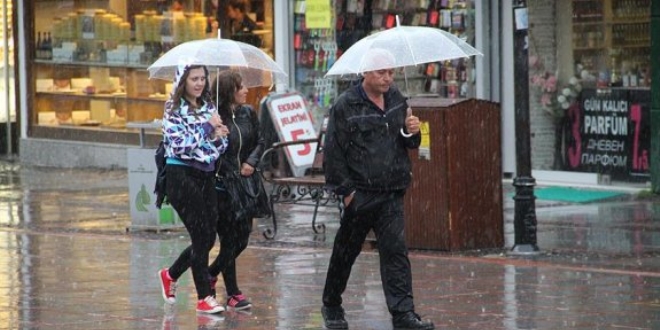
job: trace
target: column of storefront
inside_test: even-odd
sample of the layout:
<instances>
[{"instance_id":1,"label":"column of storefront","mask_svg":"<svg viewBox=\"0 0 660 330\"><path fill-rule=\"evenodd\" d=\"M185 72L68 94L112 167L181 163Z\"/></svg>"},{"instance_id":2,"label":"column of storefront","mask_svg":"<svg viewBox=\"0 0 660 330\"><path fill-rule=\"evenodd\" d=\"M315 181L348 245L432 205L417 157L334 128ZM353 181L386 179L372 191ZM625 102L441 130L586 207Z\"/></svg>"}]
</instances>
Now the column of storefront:
<instances>
[{"instance_id":1,"label":"column of storefront","mask_svg":"<svg viewBox=\"0 0 660 330\"><path fill-rule=\"evenodd\" d=\"M14 64L14 40L13 36L14 32L13 5L13 0L1 0L0 5L1 25L0 29L2 48L0 51L0 66L2 69L2 81L0 84L0 90L2 95L0 95L0 110L0 123L3 123L0 127L0 153L10 155L16 152L17 128L16 121L15 93Z\"/></svg>"},{"instance_id":2,"label":"column of storefront","mask_svg":"<svg viewBox=\"0 0 660 330\"><path fill-rule=\"evenodd\" d=\"M660 62L657 60L660 59L660 1L653 1L651 8L651 59L654 59L651 66L652 74L652 80L651 121L651 175L652 189L655 194L660 193Z\"/></svg>"}]
</instances>

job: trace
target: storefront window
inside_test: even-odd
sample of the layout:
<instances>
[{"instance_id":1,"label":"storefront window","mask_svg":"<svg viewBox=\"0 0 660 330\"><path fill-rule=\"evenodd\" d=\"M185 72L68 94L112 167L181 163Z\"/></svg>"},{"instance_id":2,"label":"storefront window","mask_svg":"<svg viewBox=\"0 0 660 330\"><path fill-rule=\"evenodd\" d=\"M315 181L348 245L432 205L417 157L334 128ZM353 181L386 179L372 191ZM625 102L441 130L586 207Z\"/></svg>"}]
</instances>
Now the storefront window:
<instances>
[{"instance_id":1,"label":"storefront window","mask_svg":"<svg viewBox=\"0 0 660 330\"><path fill-rule=\"evenodd\" d=\"M536 129L533 160L535 168L594 173L612 180L639 181L647 180L649 175L650 125L650 0L561 0L553 4L530 4L530 22L536 22L530 29L530 58L531 108L537 114L533 125Z\"/></svg>"},{"instance_id":2,"label":"storefront window","mask_svg":"<svg viewBox=\"0 0 660 330\"><path fill-rule=\"evenodd\" d=\"M475 38L475 5L473 0L390 1L363 1L331 0L334 16L332 27L325 29L311 29L306 26L305 1L294 1L294 33L292 37L294 50L295 82L296 89L306 96L316 118L320 118L332 103L335 97L349 86L350 82L345 79L325 78L325 74L337 58L356 42L374 32L395 27L397 15L402 26L428 26L440 28L458 36L474 46ZM474 58L463 58L450 61L431 63L406 68L404 73L397 76L397 86L409 96L433 95L452 99L474 97L476 76L474 69Z\"/></svg>"},{"instance_id":3,"label":"storefront window","mask_svg":"<svg viewBox=\"0 0 660 330\"><path fill-rule=\"evenodd\" d=\"M573 51L575 63L580 70L579 77L595 87L650 87L649 77L650 59L650 0L591 0L591 1L573 1Z\"/></svg>"},{"instance_id":4,"label":"storefront window","mask_svg":"<svg viewBox=\"0 0 660 330\"><path fill-rule=\"evenodd\" d=\"M583 87L573 106L569 105L566 116L568 125L580 124L581 130L568 135L565 166L568 170L600 173L613 179L630 181L647 180L649 175L650 124L650 0L602 0L598 1L573 1L573 27L573 50L577 80ZM580 152L568 152L570 147L579 148Z\"/></svg>"},{"instance_id":5,"label":"storefront window","mask_svg":"<svg viewBox=\"0 0 660 330\"><path fill-rule=\"evenodd\" d=\"M36 0L32 2L34 17L33 44L31 73L34 93L31 121L35 133L42 127L83 130L125 130L127 122L143 122L162 118L163 104L171 90L171 83L163 80L149 80L146 68L167 50L185 41L207 38L216 38L223 23L218 21L229 18L222 9L227 0L144 0L140 1L122 0L71 1ZM235 33L235 39L252 43L273 54L272 30L273 26L272 0L247 1L246 14L255 24L254 29L244 34Z\"/></svg>"}]
</instances>

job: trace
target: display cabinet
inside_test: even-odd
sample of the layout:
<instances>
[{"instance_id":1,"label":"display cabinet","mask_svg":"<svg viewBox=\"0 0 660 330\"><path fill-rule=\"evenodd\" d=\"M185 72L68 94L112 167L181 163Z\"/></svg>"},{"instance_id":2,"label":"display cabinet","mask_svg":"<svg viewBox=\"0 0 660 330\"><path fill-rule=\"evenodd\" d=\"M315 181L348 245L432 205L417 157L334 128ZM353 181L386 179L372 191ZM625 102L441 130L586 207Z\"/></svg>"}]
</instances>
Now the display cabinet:
<instances>
[{"instance_id":1,"label":"display cabinet","mask_svg":"<svg viewBox=\"0 0 660 330\"><path fill-rule=\"evenodd\" d=\"M148 74L144 65L125 65L102 63L93 63L72 61L68 62L49 60L35 60L34 72L35 78L36 124L55 126L97 126L109 128L124 128L126 122L151 120L162 117L163 105L167 95L166 91L169 84L164 81L148 80Z\"/></svg>"},{"instance_id":2,"label":"display cabinet","mask_svg":"<svg viewBox=\"0 0 660 330\"><path fill-rule=\"evenodd\" d=\"M575 63L580 65L585 71L580 73L587 81L594 80L598 87L650 87L650 0L572 0L573 48L573 56Z\"/></svg>"},{"instance_id":3,"label":"display cabinet","mask_svg":"<svg viewBox=\"0 0 660 330\"><path fill-rule=\"evenodd\" d=\"M189 0L143 0L139 1L115 0L84 1L80 0L36 0L28 4L34 23L29 30L28 51L31 63L28 67L29 113L29 135L33 137L134 144L138 139L137 130L126 124L133 122L153 122L162 119L164 104L171 92L171 81L150 79L147 69L158 57L176 45L191 40L217 37L217 31L209 31L209 18L203 14L210 1ZM272 53L272 1L260 0L253 3L257 16L265 51ZM250 103L257 107L258 101L265 93L262 89L254 89ZM153 138L157 138L159 132L153 129Z\"/></svg>"},{"instance_id":4,"label":"display cabinet","mask_svg":"<svg viewBox=\"0 0 660 330\"><path fill-rule=\"evenodd\" d=\"M292 61L295 65L295 87L306 97L315 113L323 113L329 106L335 97L349 86L353 77L336 79L323 77L327 71L341 54L356 42L374 32L395 27L397 14L401 25L412 26L427 26L436 27L450 32L474 45L475 36L475 5L473 0L431 0L415 1L393 0L332 0L334 29L308 29L305 25L304 1L294 1L293 43L295 56ZM410 96L425 94L433 94L448 98L461 98L476 96L475 83L476 77L473 59L467 58L428 64L405 68L405 74L398 74L395 79L402 92Z\"/></svg>"},{"instance_id":5,"label":"display cabinet","mask_svg":"<svg viewBox=\"0 0 660 330\"><path fill-rule=\"evenodd\" d=\"M453 34L473 45L475 40L475 29L474 20L475 10L474 1L468 0L440 0L418 1L395 1L375 0L372 5L372 26L374 30L386 29L395 26L395 16L399 14L402 25L415 26L427 26L440 28ZM454 60L427 64L407 69L406 73L408 93L412 95L426 93L434 94L447 98L463 98L475 96L475 84L474 61L470 58L463 58Z\"/></svg>"},{"instance_id":6,"label":"display cabinet","mask_svg":"<svg viewBox=\"0 0 660 330\"><path fill-rule=\"evenodd\" d=\"M399 15L400 24L407 26L427 26L439 28L454 34L473 45L475 40L475 26L474 22L475 8L474 2L470 0L426 0L422 1L380 0L367 1L357 0L338 0L336 8L337 15L336 30L337 46L339 55L357 41L371 33L391 28L396 26L396 19ZM474 61L470 58L425 64L415 67L407 67L404 74L397 75L397 83L403 92L409 95L432 94L447 98L459 98L472 97L476 94L475 87L475 80ZM339 91L345 86L340 85Z\"/></svg>"},{"instance_id":7,"label":"display cabinet","mask_svg":"<svg viewBox=\"0 0 660 330\"><path fill-rule=\"evenodd\" d=\"M162 118L163 106L169 91L167 81L150 80L146 69L159 55L177 43L191 39L205 37L205 19L194 19L202 14L167 11L170 1L97 1L92 3L84 1L66 1L38 0L31 3L34 22L30 33L35 37L28 42L31 61L28 71L30 97L29 130L31 137L80 140L85 141L119 143L133 143L137 138L136 130L127 128L126 123L136 121L152 121Z\"/></svg>"}]
</instances>

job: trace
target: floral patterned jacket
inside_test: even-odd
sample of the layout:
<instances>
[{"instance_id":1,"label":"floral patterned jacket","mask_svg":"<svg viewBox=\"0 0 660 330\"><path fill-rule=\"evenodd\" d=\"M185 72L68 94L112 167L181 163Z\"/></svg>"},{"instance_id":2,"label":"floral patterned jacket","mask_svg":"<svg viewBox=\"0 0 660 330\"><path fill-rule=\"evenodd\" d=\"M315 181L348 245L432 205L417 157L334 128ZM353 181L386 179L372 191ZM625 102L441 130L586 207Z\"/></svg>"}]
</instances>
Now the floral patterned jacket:
<instances>
[{"instance_id":1,"label":"floral patterned jacket","mask_svg":"<svg viewBox=\"0 0 660 330\"><path fill-rule=\"evenodd\" d=\"M166 156L169 159L175 159L183 163L194 167L204 171L213 171L215 168L215 162L226 149L228 145L228 138L217 139L213 139L214 128L209 122L212 113L216 111L215 104L206 101L200 109L190 109L188 102L182 98L180 102L181 106L177 109L172 109L172 100L166 102L164 115L162 125Z\"/></svg>"}]
</instances>

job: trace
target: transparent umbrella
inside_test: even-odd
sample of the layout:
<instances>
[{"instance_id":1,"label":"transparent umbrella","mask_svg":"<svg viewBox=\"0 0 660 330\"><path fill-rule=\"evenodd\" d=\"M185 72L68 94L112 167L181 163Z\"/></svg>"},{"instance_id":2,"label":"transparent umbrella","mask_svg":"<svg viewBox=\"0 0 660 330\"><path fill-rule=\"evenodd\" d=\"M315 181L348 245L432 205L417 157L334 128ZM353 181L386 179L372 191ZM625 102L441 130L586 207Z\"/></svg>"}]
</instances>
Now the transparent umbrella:
<instances>
[{"instance_id":1,"label":"transparent umbrella","mask_svg":"<svg viewBox=\"0 0 660 330\"><path fill-rule=\"evenodd\" d=\"M159 79L172 80L178 65L182 63L205 65L211 72L230 69L239 71L243 79L243 83L246 87L271 86L280 83L288 83L287 73L266 53L260 49L249 44L228 39L210 38L206 39L185 42L173 48L164 54L150 66L148 67L149 77Z\"/></svg>"},{"instance_id":2,"label":"transparent umbrella","mask_svg":"<svg viewBox=\"0 0 660 330\"><path fill-rule=\"evenodd\" d=\"M341 56L332 66L326 74L328 76L352 75L387 68L395 68L411 66L427 63L463 58L483 54L460 38L448 32L437 28L418 26L400 26L397 15L397 27L375 33L359 40L345 51ZM375 61L371 58L375 51L386 51L392 60L386 61Z\"/></svg>"}]
</instances>

